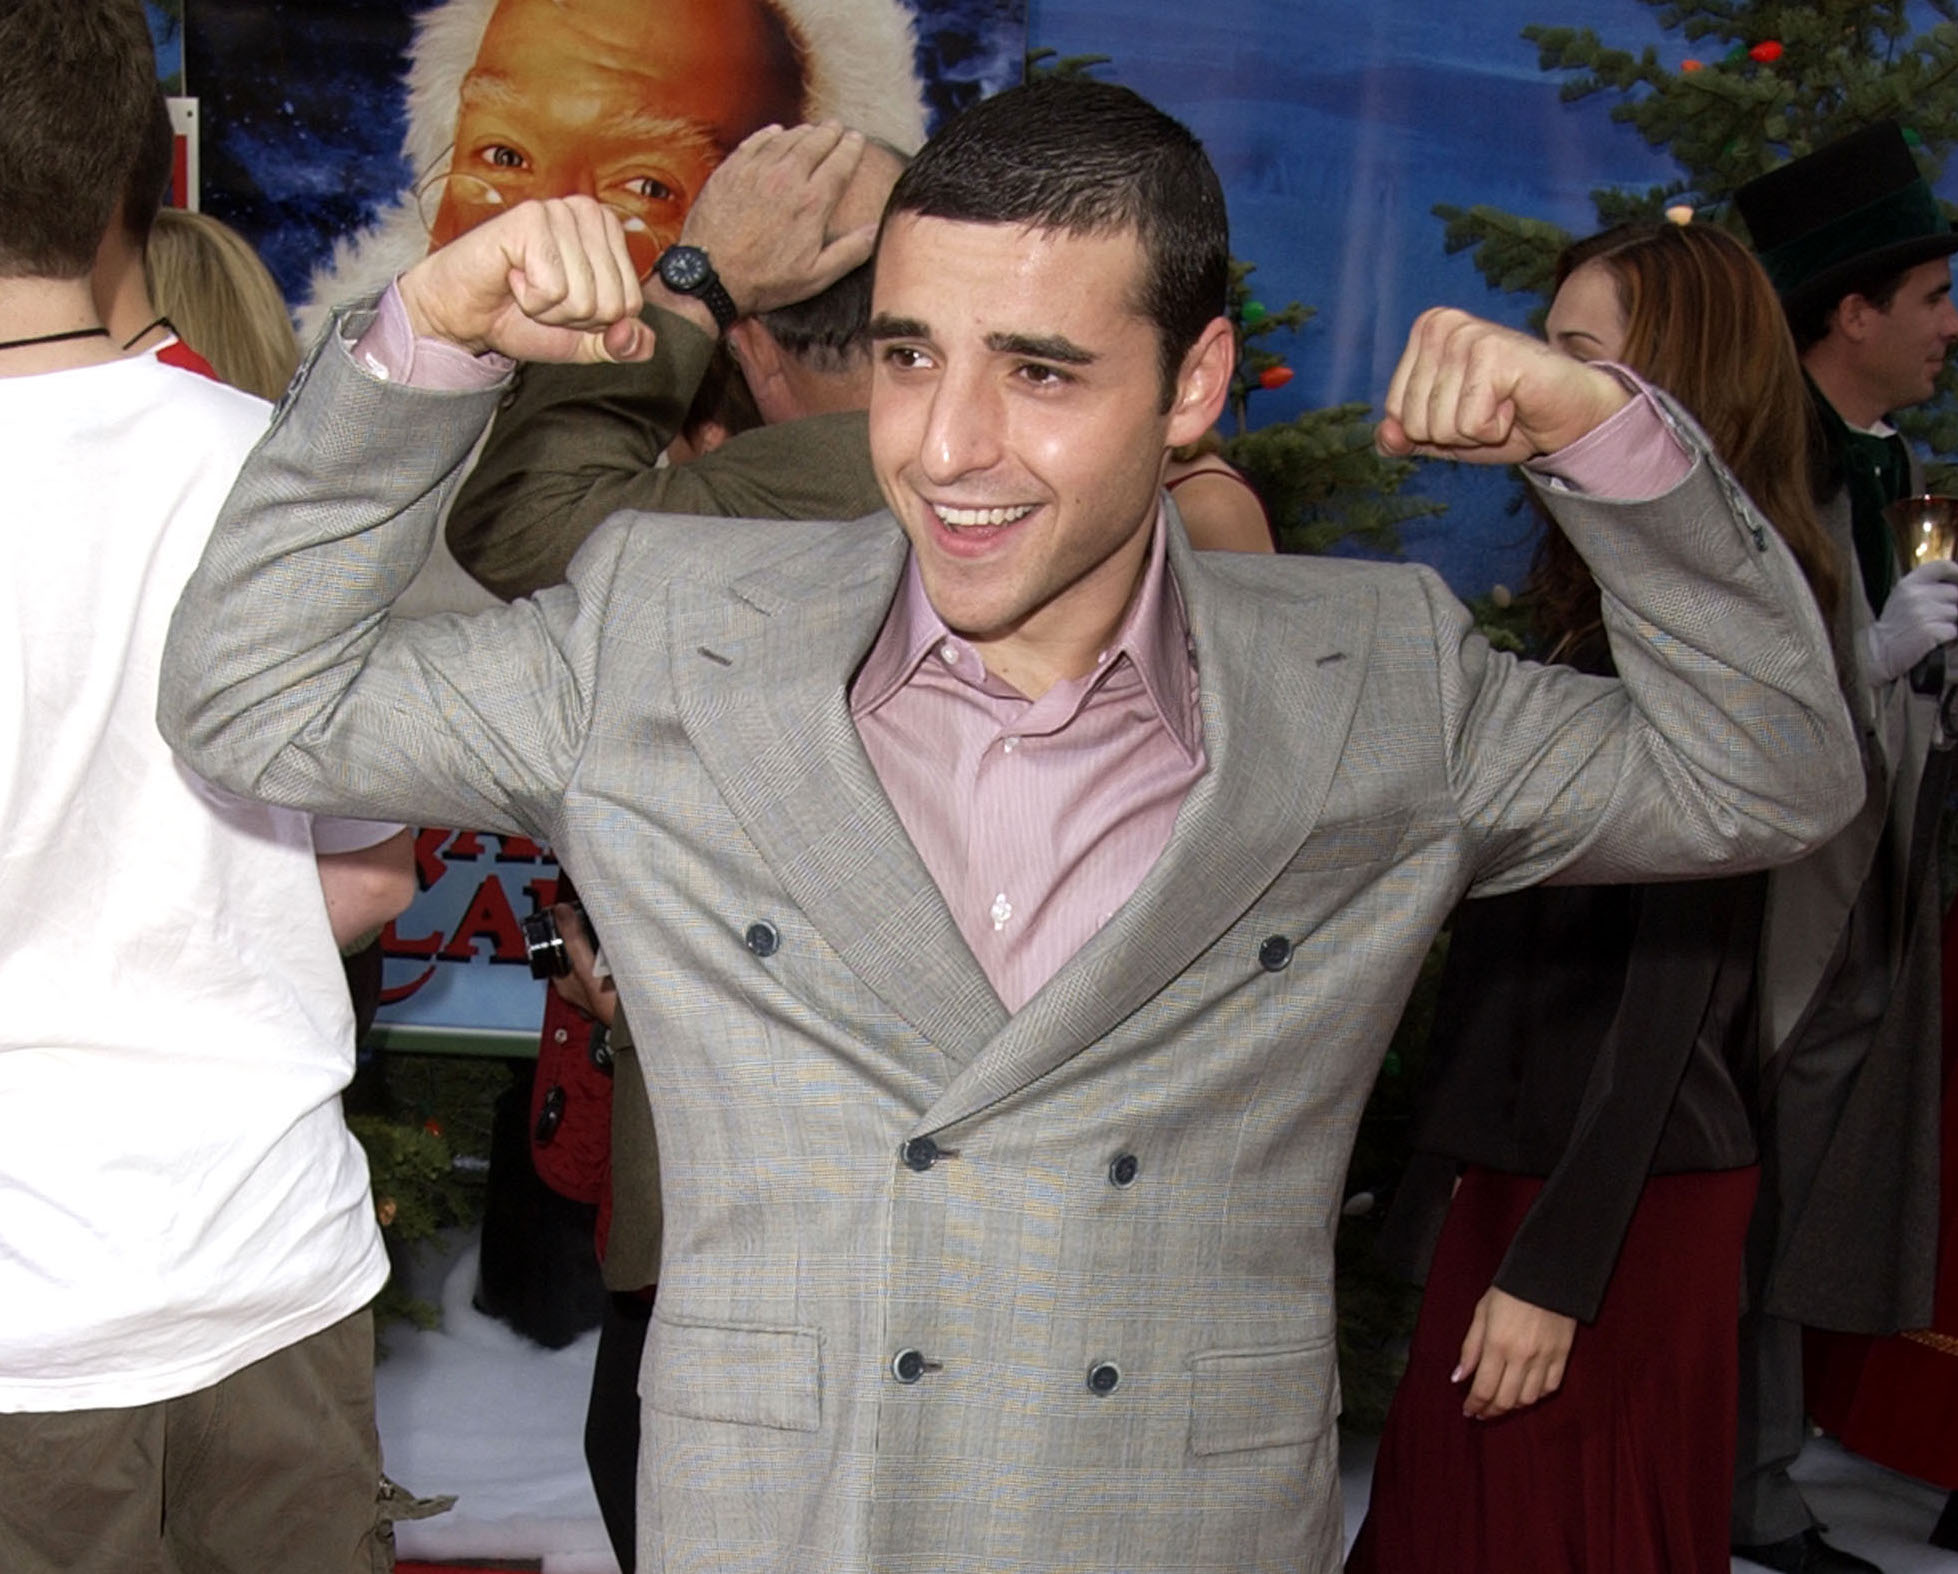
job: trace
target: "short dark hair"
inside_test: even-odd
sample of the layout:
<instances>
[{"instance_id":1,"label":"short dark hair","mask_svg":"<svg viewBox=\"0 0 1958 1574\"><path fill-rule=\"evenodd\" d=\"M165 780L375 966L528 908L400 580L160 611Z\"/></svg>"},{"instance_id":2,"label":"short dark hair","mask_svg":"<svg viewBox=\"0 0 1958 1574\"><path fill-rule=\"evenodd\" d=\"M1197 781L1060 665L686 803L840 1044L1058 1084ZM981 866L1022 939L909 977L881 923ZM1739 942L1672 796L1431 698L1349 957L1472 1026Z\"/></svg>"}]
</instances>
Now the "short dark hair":
<instances>
[{"instance_id":1,"label":"short dark hair","mask_svg":"<svg viewBox=\"0 0 1958 1574\"><path fill-rule=\"evenodd\" d=\"M1209 322L1226 311L1229 270L1228 221L1222 186L1201 144L1187 128L1127 88L1068 72L1044 76L973 105L930 141L896 183L884 219L901 214L973 223L1015 224L1079 235L1135 232L1144 253L1144 276L1136 309L1156 326L1165 406L1172 399L1183 359Z\"/></svg>"},{"instance_id":2,"label":"short dark hair","mask_svg":"<svg viewBox=\"0 0 1958 1574\"><path fill-rule=\"evenodd\" d=\"M872 284L872 264L866 263L851 271L825 289L806 300L758 314L761 322L784 351L820 370L842 370L867 348Z\"/></svg>"},{"instance_id":3,"label":"short dark hair","mask_svg":"<svg viewBox=\"0 0 1958 1574\"><path fill-rule=\"evenodd\" d=\"M122 198L122 221L125 235L139 251L146 245L171 184L174 170L175 137L161 85L157 83L153 96L153 105L144 134L132 163Z\"/></svg>"},{"instance_id":4,"label":"short dark hair","mask_svg":"<svg viewBox=\"0 0 1958 1574\"><path fill-rule=\"evenodd\" d=\"M154 51L140 0L8 0L0 9L0 277L79 278L88 272L121 195L153 107L156 77Z\"/></svg>"},{"instance_id":5,"label":"short dark hair","mask_svg":"<svg viewBox=\"0 0 1958 1574\"><path fill-rule=\"evenodd\" d=\"M1851 276L1839 290L1832 290L1822 298L1808 301L1788 311L1788 320L1799 354L1805 353L1828 336L1833 317L1842 300L1851 295L1860 295L1879 311L1888 311L1905 278L1916 264L1902 267L1884 264L1860 276Z\"/></svg>"}]
</instances>

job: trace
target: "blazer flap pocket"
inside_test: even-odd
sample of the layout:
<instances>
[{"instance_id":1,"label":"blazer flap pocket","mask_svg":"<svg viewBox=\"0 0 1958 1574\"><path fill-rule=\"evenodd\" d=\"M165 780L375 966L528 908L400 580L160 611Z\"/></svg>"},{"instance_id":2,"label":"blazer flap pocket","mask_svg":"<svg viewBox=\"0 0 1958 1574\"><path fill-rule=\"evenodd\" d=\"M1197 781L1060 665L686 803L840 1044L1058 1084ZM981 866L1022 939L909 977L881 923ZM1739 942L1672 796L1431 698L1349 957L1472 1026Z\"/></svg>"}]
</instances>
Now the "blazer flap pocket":
<instances>
[{"instance_id":1,"label":"blazer flap pocket","mask_svg":"<svg viewBox=\"0 0 1958 1574\"><path fill-rule=\"evenodd\" d=\"M1324 1339L1300 1347L1233 1352L1207 1352L1192 1356L1191 1453L1200 1456L1303 1444L1323 1436L1339 1414L1339 1384L1334 1340Z\"/></svg>"},{"instance_id":2,"label":"blazer flap pocket","mask_svg":"<svg viewBox=\"0 0 1958 1574\"><path fill-rule=\"evenodd\" d=\"M646 1399L655 1411L675 1416L812 1433L820 1428L820 1340L816 1330L721 1326L670 1322L654 1316L646 1373Z\"/></svg>"},{"instance_id":3,"label":"blazer flap pocket","mask_svg":"<svg viewBox=\"0 0 1958 1574\"><path fill-rule=\"evenodd\" d=\"M1384 861L1394 854L1411 819L1411 811L1404 808L1366 817L1322 821L1314 827L1296 856L1287 864L1287 873L1316 871Z\"/></svg>"}]
</instances>

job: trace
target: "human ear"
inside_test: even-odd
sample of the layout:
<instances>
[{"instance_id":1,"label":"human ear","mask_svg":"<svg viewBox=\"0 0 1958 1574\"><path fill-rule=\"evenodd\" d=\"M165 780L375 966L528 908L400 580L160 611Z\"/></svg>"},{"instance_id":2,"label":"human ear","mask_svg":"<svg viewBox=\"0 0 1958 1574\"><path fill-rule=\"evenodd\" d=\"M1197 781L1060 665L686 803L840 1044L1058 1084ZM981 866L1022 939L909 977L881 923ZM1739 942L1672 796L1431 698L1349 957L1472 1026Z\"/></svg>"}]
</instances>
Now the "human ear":
<instances>
[{"instance_id":1,"label":"human ear","mask_svg":"<svg viewBox=\"0 0 1958 1574\"><path fill-rule=\"evenodd\" d=\"M1236 357L1235 337L1228 319L1219 315L1207 325L1184 356L1168 415L1167 446L1176 447L1193 442L1218 423L1225 405Z\"/></svg>"}]
</instances>

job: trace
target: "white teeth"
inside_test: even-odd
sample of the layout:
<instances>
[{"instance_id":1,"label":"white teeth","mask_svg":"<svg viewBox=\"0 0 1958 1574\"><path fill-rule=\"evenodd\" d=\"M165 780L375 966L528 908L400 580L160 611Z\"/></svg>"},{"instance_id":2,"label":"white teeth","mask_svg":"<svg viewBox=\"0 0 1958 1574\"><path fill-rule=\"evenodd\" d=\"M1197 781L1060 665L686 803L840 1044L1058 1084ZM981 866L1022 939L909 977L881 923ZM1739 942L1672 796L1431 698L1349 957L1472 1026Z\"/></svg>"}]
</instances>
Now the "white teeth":
<instances>
[{"instance_id":1,"label":"white teeth","mask_svg":"<svg viewBox=\"0 0 1958 1574\"><path fill-rule=\"evenodd\" d=\"M1000 526L1014 522L1032 512L1034 504L982 509L964 509L935 505L935 512L945 524L955 529L985 526Z\"/></svg>"}]
</instances>

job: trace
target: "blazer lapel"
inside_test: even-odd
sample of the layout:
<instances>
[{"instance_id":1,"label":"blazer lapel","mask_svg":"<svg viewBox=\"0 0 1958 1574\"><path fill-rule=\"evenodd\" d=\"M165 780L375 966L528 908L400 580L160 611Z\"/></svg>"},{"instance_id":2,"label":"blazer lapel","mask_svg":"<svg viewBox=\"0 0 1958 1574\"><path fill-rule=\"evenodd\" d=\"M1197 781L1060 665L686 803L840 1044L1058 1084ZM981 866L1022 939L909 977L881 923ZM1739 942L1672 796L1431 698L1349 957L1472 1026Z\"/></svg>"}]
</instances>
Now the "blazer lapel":
<instances>
[{"instance_id":1,"label":"blazer lapel","mask_svg":"<svg viewBox=\"0 0 1958 1574\"><path fill-rule=\"evenodd\" d=\"M999 1033L918 1124L919 1133L951 1125L1010 1095L1104 1036L1169 984L1269 886L1305 841L1324 803L1350 727L1367 662L1374 623L1372 596L1297 598L1273 586L1248 589L1225 569L1210 569L1188 549L1179 530L1172 530L1170 567L1183 593L1196 651L1208 769L1184 801L1165 851L1126 904Z\"/></svg>"},{"instance_id":2,"label":"blazer lapel","mask_svg":"<svg viewBox=\"0 0 1958 1574\"><path fill-rule=\"evenodd\" d=\"M668 613L680 720L721 795L802 913L860 979L958 1065L966 1063L1005 1022L1008 1014L977 964L879 782L848 712L847 686L882 625L905 561L905 538L886 517L874 546L845 533L729 585L676 582L670 586Z\"/></svg>"}]
</instances>

